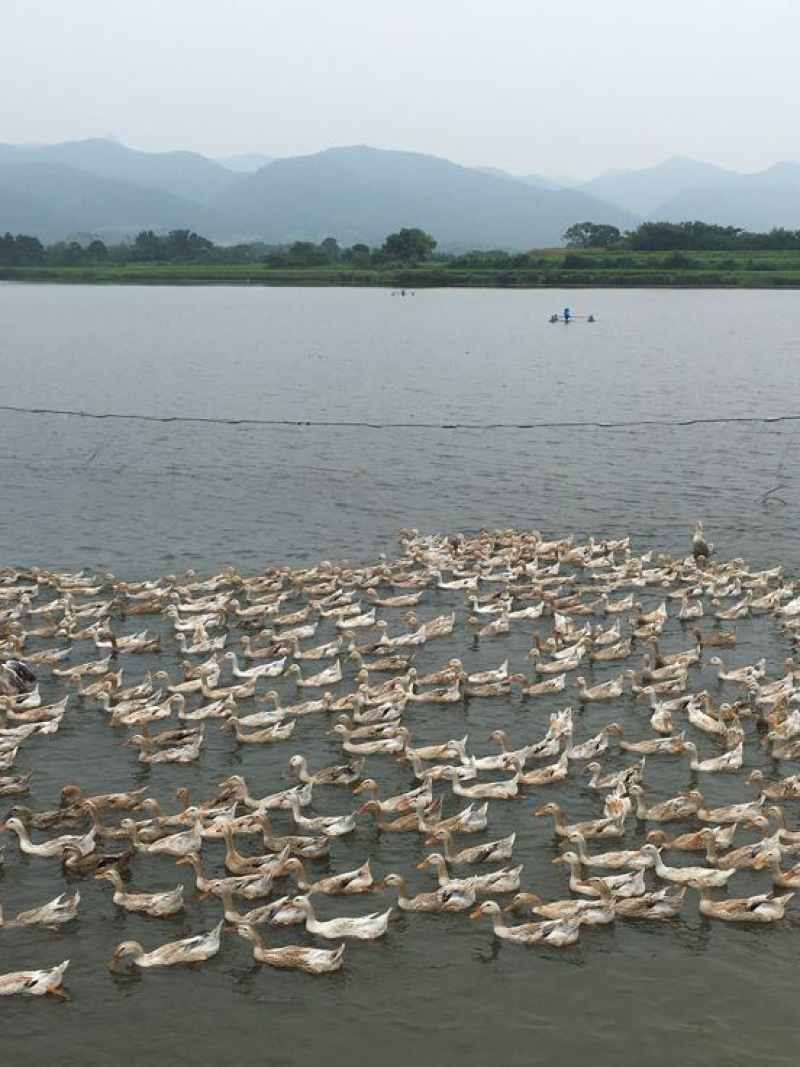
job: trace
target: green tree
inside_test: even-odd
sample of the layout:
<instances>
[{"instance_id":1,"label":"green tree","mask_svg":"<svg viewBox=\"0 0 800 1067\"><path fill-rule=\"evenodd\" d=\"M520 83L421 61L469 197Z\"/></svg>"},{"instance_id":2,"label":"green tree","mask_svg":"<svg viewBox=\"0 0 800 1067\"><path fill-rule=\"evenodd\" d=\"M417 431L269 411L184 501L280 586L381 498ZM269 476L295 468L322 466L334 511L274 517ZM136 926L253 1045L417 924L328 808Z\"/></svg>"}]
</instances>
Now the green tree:
<instances>
[{"instance_id":1,"label":"green tree","mask_svg":"<svg viewBox=\"0 0 800 1067\"><path fill-rule=\"evenodd\" d=\"M105 243L99 239L95 239L90 242L86 249L87 254L93 259L98 260L104 260L108 258L108 249Z\"/></svg>"},{"instance_id":2,"label":"green tree","mask_svg":"<svg viewBox=\"0 0 800 1067\"><path fill-rule=\"evenodd\" d=\"M344 262L351 264L355 266L366 267L370 266L371 262L371 253L370 248L365 244L361 243L357 243L343 250L342 255Z\"/></svg>"},{"instance_id":3,"label":"green tree","mask_svg":"<svg viewBox=\"0 0 800 1067\"><path fill-rule=\"evenodd\" d=\"M590 222L583 222L572 225L565 231L563 238L569 248L591 248L608 247L619 243L621 239L620 230L615 226L607 224L598 224Z\"/></svg>"},{"instance_id":4,"label":"green tree","mask_svg":"<svg viewBox=\"0 0 800 1067\"><path fill-rule=\"evenodd\" d=\"M135 238L133 249L133 260L151 262L166 259L165 240L155 234L153 230L140 231Z\"/></svg>"},{"instance_id":5,"label":"green tree","mask_svg":"<svg viewBox=\"0 0 800 1067\"><path fill-rule=\"evenodd\" d=\"M339 262L342 257L342 253L337 240L332 237L326 237L321 243L320 248L323 252L327 261L331 263Z\"/></svg>"},{"instance_id":6,"label":"green tree","mask_svg":"<svg viewBox=\"0 0 800 1067\"><path fill-rule=\"evenodd\" d=\"M388 236L380 250L383 256L388 259L410 261L419 261L424 260L437 248L437 241L430 235L418 228L404 228Z\"/></svg>"}]
</instances>

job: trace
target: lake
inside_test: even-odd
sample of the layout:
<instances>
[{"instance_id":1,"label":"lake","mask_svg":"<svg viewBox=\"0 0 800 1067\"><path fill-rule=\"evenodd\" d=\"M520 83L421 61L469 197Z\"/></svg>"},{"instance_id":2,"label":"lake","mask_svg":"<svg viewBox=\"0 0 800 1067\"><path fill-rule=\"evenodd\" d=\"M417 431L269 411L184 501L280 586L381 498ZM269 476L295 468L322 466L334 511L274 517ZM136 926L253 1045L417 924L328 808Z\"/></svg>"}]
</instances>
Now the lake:
<instances>
[{"instance_id":1,"label":"lake","mask_svg":"<svg viewBox=\"0 0 800 1067\"><path fill-rule=\"evenodd\" d=\"M699 517L724 559L740 556L760 568L781 562L788 577L800 570L797 432L799 294L790 292L416 291L212 288L112 288L4 285L0 285L0 483L3 500L0 541L4 563L147 579L192 568L206 576L229 564L246 576L276 565L305 566L321 559L365 562L397 554L400 529L448 533L511 526L578 538L632 536L634 551L686 555ZM797 907L784 928L737 928L701 919L690 897L675 925L622 923L586 931L572 950L523 949L494 940L489 923L458 916L397 916L385 941L349 946L345 971L316 978L254 965L246 942L227 934L220 955L198 968L109 973L104 963L118 941L135 936L148 947L213 926L219 905L189 892L186 918L166 921L117 914L103 885L82 881L80 918L62 931L10 930L0 932L0 972L70 958L69 1004L0 1000L3 1057L24 1064L58 1057L63 1067L160 1062L189 1065L219 1059L292 1064L317 1058L335 1067L373 1055L391 1067L415 1059L463 1064L614 1063L634 1055L651 1064L793 1064ZM212 723L201 762L188 768L142 767L91 705L78 709L51 741L37 743L32 808L50 808L70 779L96 790L146 785L166 806L181 783L203 798L225 774L241 773L263 790L279 788L293 750L317 764L334 762L341 748L308 718L288 746L244 751ZM516 698L488 709L476 701L415 720L425 743L469 734L482 753L488 730L510 723L519 742L541 736L548 718ZM549 900L564 893L549 821L535 820L531 800L492 809L491 838L517 828L528 886ZM415 892L432 887L428 873L415 872L422 843L366 829L337 843L328 873L349 869L373 854L378 871L412 871ZM20 855L8 833L0 897L8 915L69 889L49 860ZM501 645L472 648L462 628L419 658L422 671L455 654L488 669L509 653L522 670L531 629ZM765 654L775 677L789 641L759 621L731 657L742 663ZM166 888L191 878L163 857L137 857L134 888ZM325 902L325 915L357 914L389 905L385 894ZM597 815L596 799L572 786L552 793L576 819ZM663 765L655 772L663 797L689 784L686 771ZM548 323L566 304L597 322ZM436 592L430 612L460 608L464 598ZM581 729L586 735L607 721L607 711L589 708ZM386 769L389 786L407 789L408 773L402 765ZM173 649L141 663L141 671L174 663ZM737 789L715 782L714 802L729 802ZM343 797L324 795L323 814L341 811ZM56 699L56 679L45 679L42 697ZM686 638L675 621L669 641L678 648ZM763 885L764 876L747 874L741 885Z\"/></svg>"}]
</instances>

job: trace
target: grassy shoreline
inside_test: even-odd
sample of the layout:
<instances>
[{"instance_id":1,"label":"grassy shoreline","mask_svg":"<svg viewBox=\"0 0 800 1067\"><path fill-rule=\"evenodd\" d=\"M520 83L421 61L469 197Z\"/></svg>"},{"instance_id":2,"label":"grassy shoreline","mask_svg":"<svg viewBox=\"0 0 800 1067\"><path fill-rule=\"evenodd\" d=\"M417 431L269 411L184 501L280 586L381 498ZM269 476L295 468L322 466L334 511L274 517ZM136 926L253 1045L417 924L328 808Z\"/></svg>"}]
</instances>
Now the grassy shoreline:
<instances>
[{"instance_id":1,"label":"grassy shoreline","mask_svg":"<svg viewBox=\"0 0 800 1067\"><path fill-rule=\"evenodd\" d=\"M381 287L399 289L452 287L533 288L737 288L741 289L800 288L800 252L743 253L711 252L670 253L656 252L620 254L605 250L574 252L555 250L535 253L535 262L521 266L470 266L438 261L413 265L386 265L378 267L354 267L341 265L302 267L274 267L257 264L178 264L154 263L81 265L72 267L56 266L0 267L0 280L67 284L325 286Z\"/></svg>"}]
</instances>

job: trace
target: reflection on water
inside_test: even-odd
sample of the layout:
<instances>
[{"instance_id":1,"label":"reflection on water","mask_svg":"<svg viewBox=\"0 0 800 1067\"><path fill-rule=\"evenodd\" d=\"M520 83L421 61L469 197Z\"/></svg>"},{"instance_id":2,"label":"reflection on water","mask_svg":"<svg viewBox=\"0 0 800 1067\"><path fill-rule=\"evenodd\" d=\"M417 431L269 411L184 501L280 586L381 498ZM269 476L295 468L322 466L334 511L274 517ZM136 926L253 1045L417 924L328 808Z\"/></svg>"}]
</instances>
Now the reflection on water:
<instances>
[{"instance_id":1,"label":"reflection on water","mask_svg":"<svg viewBox=\"0 0 800 1067\"><path fill-rule=\"evenodd\" d=\"M140 577L234 565L245 574L276 564L394 554L400 527L450 531L514 525L556 534L632 535L637 549L684 555L695 519L702 516L722 555L799 570L796 424L751 422L677 427L507 429L461 432L413 427L414 422L559 422L771 415L788 411L797 394L795 293L570 293L569 302L598 316L595 326L552 327L546 317L565 301L561 293L419 293L414 301L393 301L382 292L86 289L1 286L3 403L107 411L261 418L379 420L413 424L388 430L106 421L0 413L1 545L5 561ZM318 1058L335 1067L375 1049L386 1066L423 1062L528 1064L532 1061L617 1063L631 1052L651 1064L794 1064L796 923L782 929L732 929L700 919L692 903L673 924L622 923L589 931L569 950L524 950L495 940L488 925L459 917L399 916L385 943L348 946L348 969L322 979L255 966L245 942L230 934L217 958L190 970L108 973L103 963L121 937L138 936L147 947L213 926L219 906L191 895L186 917L163 922L118 916L103 885L80 882L88 921L59 932L2 930L0 962L70 957L71 1003L1 1002L3 1056L19 1064L56 1058L66 1067L107 1062L193 1064L218 1059L292 1064ZM166 804L179 783L205 797L224 774L241 773L264 793L281 776L286 754L246 750L212 729L201 765L182 769L141 767L93 710L65 724L38 771L32 807L52 808L64 783L76 777L93 790L144 784ZM521 699L503 707L469 704L413 723L423 743L470 732L477 739L511 719L519 735L541 732ZM0 901L9 913L50 898L62 885L49 863L11 849L0 872ZM419 843L378 839L372 830L337 844L335 860L318 866L320 875L356 866L378 848L385 870L414 868ZM549 829L525 812L525 838L534 889L549 898L564 894ZM755 620L740 655L779 663L790 647ZM456 653L470 666L495 666L490 649L473 650L460 638L420 656L421 671ZM320 764L336 760L339 745L300 721L294 742ZM139 857L137 889L175 884L177 869L161 858ZM653 781L664 796L676 785L674 764L653 762ZM594 797L570 793L570 818L595 815ZM508 833L520 814L493 810L492 837ZM579 724L586 737L605 722L605 712L587 707ZM737 800L737 786L720 781L715 801ZM142 662L142 671L169 663L167 654ZM389 772L403 788L406 772L398 766Z\"/></svg>"}]
</instances>

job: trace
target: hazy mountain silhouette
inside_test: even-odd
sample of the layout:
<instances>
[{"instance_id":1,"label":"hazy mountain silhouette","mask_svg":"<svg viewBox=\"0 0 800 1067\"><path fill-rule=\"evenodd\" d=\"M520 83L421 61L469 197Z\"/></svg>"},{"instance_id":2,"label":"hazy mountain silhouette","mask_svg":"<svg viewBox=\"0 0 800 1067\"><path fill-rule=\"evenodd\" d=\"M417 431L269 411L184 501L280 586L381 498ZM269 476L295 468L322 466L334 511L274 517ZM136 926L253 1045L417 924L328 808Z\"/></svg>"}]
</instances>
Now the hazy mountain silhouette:
<instances>
[{"instance_id":1,"label":"hazy mountain silhouette","mask_svg":"<svg viewBox=\"0 0 800 1067\"><path fill-rule=\"evenodd\" d=\"M257 236L275 244L299 239L318 241L329 235L347 245L358 242L374 245L399 228L418 226L435 236L441 248L456 249L503 247L515 249L557 245L565 229L577 220L596 219L626 228L639 221L631 214L580 192L534 188L522 182L462 166L431 156L357 146L331 149L314 155L276 160L216 200L213 206L230 221L237 236Z\"/></svg>"},{"instance_id":2,"label":"hazy mountain silhouette","mask_svg":"<svg viewBox=\"0 0 800 1067\"><path fill-rule=\"evenodd\" d=\"M186 228L202 232L222 228L213 211L201 203L130 183L96 176L61 163L23 162L0 163L0 232L25 233L35 235L48 242L78 235L94 235L110 241L124 240L145 229L164 230Z\"/></svg>"},{"instance_id":3,"label":"hazy mountain silhouette","mask_svg":"<svg viewBox=\"0 0 800 1067\"><path fill-rule=\"evenodd\" d=\"M237 173L243 172L248 173L252 173L264 166L272 162L276 158L260 153L246 153L244 154L220 157L215 157L215 162Z\"/></svg>"},{"instance_id":4,"label":"hazy mountain silhouette","mask_svg":"<svg viewBox=\"0 0 800 1067\"><path fill-rule=\"evenodd\" d=\"M432 234L442 250L501 248L513 250L560 245L563 232L574 223L588 221L632 229L645 218L682 221L701 220L760 230L781 226L800 229L800 164L781 161L757 174L739 174L708 163L678 158L641 170L611 171L589 182L565 187L541 175L515 176L493 167L468 168L431 155L374 149L366 146L334 148L312 155L282 159L252 154L213 160L192 152L147 153L130 149L111 137L46 145L0 145L0 232L32 233L48 241L92 234L110 241L131 238L142 229L193 229L219 242L263 240L273 244L335 237L343 246L361 242L374 247L401 227L420 227Z\"/></svg>"},{"instance_id":5,"label":"hazy mountain silhouette","mask_svg":"<svg viewBox=\"0 0 800 1067\"><path fill-rule=\"evenodd\" d=\"M238 181L237 175L225 167L201 155L189 152L146 153L128 148L113 139L90 139L45 146L18 146L0 145L0 163L12 158L19 162L38 163L60 163L99 177L110 178L173 194L180 197L207 202Z\"/></svg>"},{"instance_id":6,"label":"hazy mountain silhouette","mask_svg":"<svg viewBox=\"0 0 800 1067\"><path fill-rule=\"evenodd\" d=\"M652 216L662 203L695 187L708 185L732 174L718 166L680 157L675 157L655 166L639 170L612 171L577 186L580 190L624 208L639 215Z\"/></svg>"}]
</instances>

